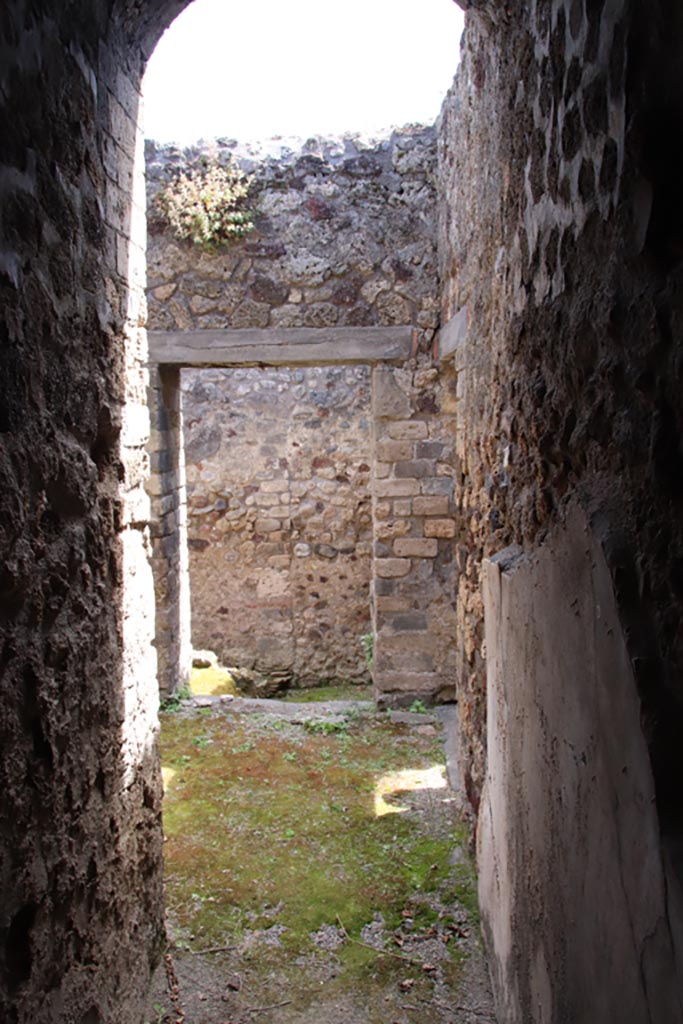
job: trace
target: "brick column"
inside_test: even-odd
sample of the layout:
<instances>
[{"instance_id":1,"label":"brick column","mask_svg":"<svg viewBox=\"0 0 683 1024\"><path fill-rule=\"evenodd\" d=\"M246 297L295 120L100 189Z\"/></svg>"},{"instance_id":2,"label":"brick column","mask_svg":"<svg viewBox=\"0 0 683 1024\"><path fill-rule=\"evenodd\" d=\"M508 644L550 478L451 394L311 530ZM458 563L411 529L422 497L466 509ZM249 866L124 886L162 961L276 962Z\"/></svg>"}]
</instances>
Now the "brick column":
<instances>
[{"instance_id":1,"label":"brick column","mask_svg":"<svg viewBox=\"0 0 683 1024\"><path fill-rule=\"evenodd\" d=\"M180 378L180 368L171 366L152 367L150 373L149 404L152 424L150 446L151 477L148 484L151 502L152 561L156 601L155 644L157 649L159 688L162 695L171 693L188 683L191 667L191 626L189 576L186 519L187 514Z\"/></svg>"},{"instance_id":2,"label":"brick column","mask_svg":"<svg viewBox=\"0 0 683 1024\"><path fill-rule=\"evenodd\" d=\"M453 447L455 402L454 383L449 372L430 367L393 368L379 365L373 372L374 461L373 490L374 551L373 566L374 686L378 705L409 705L413 700L440 701L455 699L455 631L453 538L455 534L453 495Z\"/></svg>"}]
</instances>

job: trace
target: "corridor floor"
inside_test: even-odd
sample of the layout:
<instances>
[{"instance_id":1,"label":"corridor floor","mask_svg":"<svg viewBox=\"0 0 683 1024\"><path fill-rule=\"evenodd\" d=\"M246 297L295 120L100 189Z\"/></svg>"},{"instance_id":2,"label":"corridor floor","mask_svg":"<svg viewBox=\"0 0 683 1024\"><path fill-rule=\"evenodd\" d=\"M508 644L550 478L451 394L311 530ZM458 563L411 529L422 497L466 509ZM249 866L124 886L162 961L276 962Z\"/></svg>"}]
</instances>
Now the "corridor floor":
<instances>
[{"instance_id":1,"label":"corridor floor","mask_svg":"<svg viewBox=\"0 0 683 1024\"><path fill-rule=\"evenodd\" d=\"M243 1024L260 1021L287 1024L495 1024L492 1001L479 932L474 871L467 851L466 809L447 782L441 722L428 713L377 713L369 702L293 703L199 697L162 716L166 885L169 950L156 976L146 1018L149 1024Z\"/></svg>"}]
</instances>

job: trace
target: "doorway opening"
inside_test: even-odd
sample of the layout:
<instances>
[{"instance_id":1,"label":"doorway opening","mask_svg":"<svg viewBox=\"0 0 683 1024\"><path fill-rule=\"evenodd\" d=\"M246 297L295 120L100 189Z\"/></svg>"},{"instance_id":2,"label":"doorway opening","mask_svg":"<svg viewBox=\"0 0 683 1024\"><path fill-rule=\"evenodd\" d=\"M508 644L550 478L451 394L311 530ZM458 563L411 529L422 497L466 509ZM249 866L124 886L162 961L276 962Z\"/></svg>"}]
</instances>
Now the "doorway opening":
<instances>
[{"instance_id":1,"label":"doorway opening","mask_svg":"<svg viewBox=\"0 0 683 1024\"><path fill-rule=\"evenodd\" d=\"M331 687L331 693L364 688L366 698L371 680L361 638L371 633L370 591L372 554L370 369L366 366L186 369L181 373L188 517L187 522L194 667L191 683L192 692L230 692L230 683L250 696L273 696L291 690ZM215 671L216 660L228 673Z\"/></svg>"}]
</instances>

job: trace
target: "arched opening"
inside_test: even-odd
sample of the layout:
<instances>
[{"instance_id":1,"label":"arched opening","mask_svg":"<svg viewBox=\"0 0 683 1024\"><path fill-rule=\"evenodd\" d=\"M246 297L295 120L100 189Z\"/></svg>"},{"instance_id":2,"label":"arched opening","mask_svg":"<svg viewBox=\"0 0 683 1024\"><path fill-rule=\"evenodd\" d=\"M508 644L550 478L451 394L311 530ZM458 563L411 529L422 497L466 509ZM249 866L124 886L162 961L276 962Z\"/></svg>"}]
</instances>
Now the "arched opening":
<instances>
[{"instance_id":1,"label":"arched opening","mask_svg":"<svg viewBox=\"0 0 683 1024\"><path fill-rule=\"evenodd\" d=\"M156 222L151 233L150 302L152 351L170 382L172 359L180 366L239 365L241 350L246 365L294 364L302 375L292 421L279 429L293 442L274 466L265 408L257 417L258 387L230 412L235 422L246 415L271 456L264 469L253 460L239 496L203 493L203 475L215 477L210 461L220 441L210 409L195 411L197 453L172 454L166 440L151 454L160 485L153 487L153 502L162 508L155 546L164 558L176 534L175 468L183 465L189 487L188 518L212 517L196 542L195 569L209 565L216 574L227 547L224 530L244 516L245 544L264 551L267 560L246 572L267 599L260 624L241 565L212 582L194 578L196 624L207 585L217 594L242 585L243 592L221 598L209 624L219 643L229 644L220 609L239 627L245 606L260 658L277 656L297 634L314 673L326 652L322 629L331 630L327 608L338 599L337 627L350 607L347 561L358 560L355 533L360 505L374 529L375 680L381 700L421 709L452 685L449 579L454 571L449 549L454 532L452 443L442 419L453 380L440 379L434 344L438 318L435 243L435 134L432 128L409 127L374 140L311 138L302 144L269 143L261 157L251 145L245 164L255 179L254 229L245 239L212 253L184 247ZM191 957L210 945L214 976L242 971L245 913L287 932L271 953L286 980L299 958L314 954L314 939L300 937L282 872L297 872L314 933L339 932L337 913L349 932L340 941L337 996L349 982L348 955L380 914L388 921L398 911L370 893L386 893L385 871L402 876L388 855L392 819L373 811L372 782L388 774L369 762L359 787L357 812L335 790L333 777L350 771L340 742L372 741L364 721L305 718L313 732L331 730L323 757L343 762L319 776L329 806L348 806L348 822L337 838L361 850L360 834L383 840L379 862L369 853L350 886L369 895L356 906L346 893L347 853L334 845L334 821L321 825L328 838L312 841L309 824L325 811L307 807L317 788L308 784L296 799L303 818L287 818L297 780L269 817L288 819L289 844L268 821L251 823L261 849L278 851L267 872L271 907L254 906L243 885L243 898L214 889L209 872L188 871L184 846L195 832L178 803L201 759L215 756L231 729L238 737L224 753L223 768L247 779L261 768L231 764L236 750L243 763L273 746L274 738L242 736L245 724L217 727L212 717L197 717L198 747L177 748L177 721L168 722L164 765L169 775L168 873L172 914L194 954L174 950L184 987L191 998ZM361 417L364 442L350 476L333 456L346 442L333 434L332 390L345 362L357 362L370 400L371 365L374 395ZM189 162L201 163L205 154L172 146L147 147L148 173L153 187ZM277 768L281 759L309 765L302 745L272 754L267 796L254 800L261 811L279 795L287 774ZM449 865L436 854L418 888L430 893L467 870L462 863ZM407 769L431 792L436 763L404 765L389 751L398 787L409 787ZM173 375L172 389L159 388L167 437L178 431L179 379ZM293 560L304 600L284 619L282 590L291 567ZM308 534L308 511L328 530L350 502L345 535L313 538ZM302 970L299 984L284 980L299 1014L310 1004L310 987ZM463 934L473 938L477 927L462 903L434 912L463 914ZM238 143L215 142L211 160L242 156ZM316 372L325 385L307 390L303 370L320 362L332 366ZM316 890L320 867L338 892L336 905ZM457 800L434 790L433 802L442 802L444 828ZM227 431L225 457L239 458L238 430ZM376 981L368 989L371 1004L394 998ZM196 829L213 849L215 833L197 818ZM359 503L358 487L371 479L374 498ZM235 837L240 864L255 861ZM213 805L210 771L203 784L204 798ZM185 898L187 888L205 895L192 907ZM345 402L343 431L350 431L353 411ZM418 716L411 729L441 728ZM357 627L347 641L362 656ZM162 583L163 592L179 599L181 590ZM253 381L260 371L244 370L239 381ZM392 956L379 952L379 975ZM208 393L226 373L214 371ZM208 371L194 370L199 389ZM361 827L357 836L350 824L355 812ZM212 827L231 828L219 814ZM377 725L376 744L383 745L382 725ZM396 721L390 731L410 728ZM371 533L364 544L371 555Z\"/></svg>"},{"instance_id":2,"label":"arched opening","mask_svg":"<svg viewBox=\"0 0 683 1024\"><path fill-rule=\"evenodd\" d=\"M377 140L311 138L299 147L271 144L263 156L247 150L248 168L257 181L253 232L227 249L210 253L184 248L155 224L151 235L150 306L153 356L160 363L221 365L215 346L248 349L244 362L272 364L274 349L285 344L295 365L355 362L375 364L372 408L366 410L364 472L373 476L375 535L376 684L385 703L419 704L445 695L452 670L446 652L453 644L447 581L454 571L449 549L454 530L452 473L448 395L453 380L441 380L434 343L438 317L435 212L435 135L431 128L410 127ZM201 906L216 916L225 903L239 914L273 914L273 927L297 932L289 917L291 898L272 898L280 909L244 907L197 876L193 887L205 895L193 912L192 944L198 954L208 940L220 963L222 946L240 946L239 935L204 930ZM306 478L334 492L326 500L340 499L348 480L331 478L332 463L324 450L330 411L323 401L311 423L315 445ZM149 146L148 165L152 180L205 158L201 152ZM199 753L187 747L186 764L170 760L169 822L180 814L175 802ZM323 842L313 855L329 861L329 884L344 880L340 856ZM280 852L285 871L296 872L307 845L303 836ZM161 474L173 475L184 460L168 453L168 445L151 453ZM271 530L280 535L282 519L264 515L253 524L254 537L268 544ZM334 585L342 585L344 552L323 538L324 556L335 558ZM226 513L236 521L240 509L219 495L210 505L223 526ZM176 429L177 397L169 398L162 383L163 423ZM362 799L369 835L390 825L372 812L368 793ZM169 858L169 876L174 899L189 880ZM240 159L240 146L221 139L209 157L223 161L227 151ZM366 920L347 921L351 943L373 924L371 911ZM222 737L202 732L197 750L217 752ZM271 552L278 565L262 571L262 581L283 577L282 552ZM177 856L183 835L169 825L169 857ZM335 915L326 904L318 928L338 929ZM265 844L282 841L267 825L254 826ZM269 501L288 472L280 466L266 495ZM216 537L207 535L204 544L214 562L219 556ZM163 527L154 542L162 552L171 548ZM277 768L269 779L271 800L281 781ZM174 903L173 909L187 925L188 906ZM309 998L302 980L297 1012ZM359 896L369 888L361 873L356 883ZM249 485L254 505L261 472ZM418 718L413 727L431 730L437 726ZM174 523L176 509L167 501L164 514ZM170 576L165 566L159 576L167 592ZM304 754L288 749L282 756L297 761ZM206 507L191 496L190 514ZM272 866L270 884L277 895L277 870ZM290 823L291 840L302 831L301 824ZM202 429L208 439L212 422L203 416ZM235 745L244 760L249 739ZM154 500L171 497L162 484ZM325 624L321 607L311 625ZM197 720L205 731L211 726L207 718ZM197 486L203 466L189 483ZM436 862L431 879L440 879ZM239 360L224 355L227 366ZM184 634L170 626L176 640Z\"/></svg>"}]
</instances>

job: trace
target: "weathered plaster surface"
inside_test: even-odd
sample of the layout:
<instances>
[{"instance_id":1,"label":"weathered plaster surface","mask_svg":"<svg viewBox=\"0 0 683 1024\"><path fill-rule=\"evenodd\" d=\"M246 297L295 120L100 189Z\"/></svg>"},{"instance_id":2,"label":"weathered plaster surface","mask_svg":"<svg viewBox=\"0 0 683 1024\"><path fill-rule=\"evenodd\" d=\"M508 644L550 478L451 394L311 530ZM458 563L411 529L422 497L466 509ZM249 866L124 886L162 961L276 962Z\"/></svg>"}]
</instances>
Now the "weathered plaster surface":
<instances>
[{"instance_id":1,"label":"weathered plaster surface","mask_svg":"<svg viewBox=\"0 0 683 1024\"><path fill-rule=\"evenodd\" d=\"M498 1019L506 1024L577 1024L584 1021L673 1022L682 1019L683 1001L677 971L676 928L680 928L679 885L665 870L652 773L641 722L642 706L605 556L583 513L576 507L532 555L512 547L484 562L483 585L486 617L488 762L478 833L481 908L495 982Z\"/></svg>"}]
</instances>

